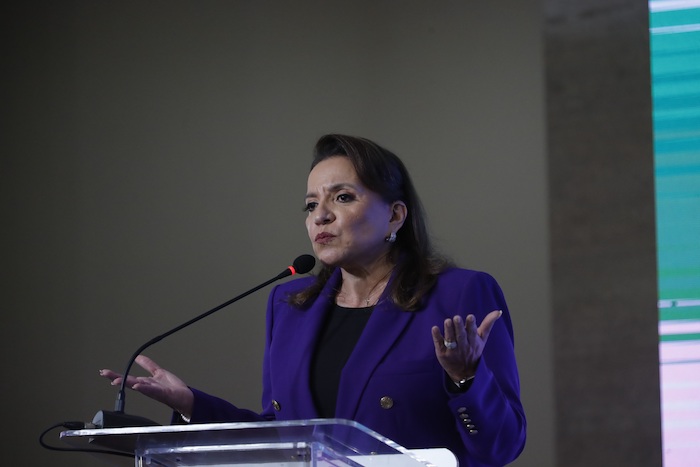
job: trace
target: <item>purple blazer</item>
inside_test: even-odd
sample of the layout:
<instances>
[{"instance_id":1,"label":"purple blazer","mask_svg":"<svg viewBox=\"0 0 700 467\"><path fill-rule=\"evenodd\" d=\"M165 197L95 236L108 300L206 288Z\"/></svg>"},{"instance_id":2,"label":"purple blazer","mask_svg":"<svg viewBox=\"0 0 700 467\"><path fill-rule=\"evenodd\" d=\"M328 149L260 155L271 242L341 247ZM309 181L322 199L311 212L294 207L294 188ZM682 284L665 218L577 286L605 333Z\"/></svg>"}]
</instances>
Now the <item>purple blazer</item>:
<instances>
[{"instance_id":1,"label":"purple blazer","mask_svg":"<svg viewBox=\"0 0 700 467\"><path fill-rule=\"evenodd\" d=\"M512 324L501 289L492 277L482 272L453 268L442 273L421 310L414 312L401 311L383 294L341 374L335 418L354 420L407 448L447 447L456 455L461 466L502 466L514 460L525 446L526 420L519 396L519 380L514 351ZM288 294L308 286L315 278L309 276L276 286L268 299L263 377L262 412L258 413L237 407L223 400L194 389L195 400L191 419L193 423L235 421L290 420L319 418L309 387L311 357L326 313L334 301L334 290L340 285L340 271L336 270L317 299L305 309L293 308L286 301ZM486 314L498 308L504 312L492 329L471 387L465 393L455 394L448 390L449 382L435 355L430 327L437 325L442 329L444 318L474 314L479 324Z\"/></svg>"}]
</instances>

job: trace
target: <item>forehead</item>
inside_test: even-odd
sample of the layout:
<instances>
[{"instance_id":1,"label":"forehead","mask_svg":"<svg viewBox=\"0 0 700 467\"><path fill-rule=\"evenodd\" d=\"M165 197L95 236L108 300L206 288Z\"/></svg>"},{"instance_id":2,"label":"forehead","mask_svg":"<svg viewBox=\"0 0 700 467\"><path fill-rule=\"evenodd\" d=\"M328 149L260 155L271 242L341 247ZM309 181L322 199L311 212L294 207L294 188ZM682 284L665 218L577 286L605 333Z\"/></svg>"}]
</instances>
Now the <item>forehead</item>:
<instances>
[{"instance_id":1,"label":"forehead","mask_svg":"<svg viewBox=\"0 0 700 467\"><path fill-rule=\"evenodd\" d=\"M341 184L351 184L361 186L361 183L352 163L347 157L341 156L333 156L318 163L310 172L308 178L308 189L320 189Z\"/></svg>"}]
</instances>

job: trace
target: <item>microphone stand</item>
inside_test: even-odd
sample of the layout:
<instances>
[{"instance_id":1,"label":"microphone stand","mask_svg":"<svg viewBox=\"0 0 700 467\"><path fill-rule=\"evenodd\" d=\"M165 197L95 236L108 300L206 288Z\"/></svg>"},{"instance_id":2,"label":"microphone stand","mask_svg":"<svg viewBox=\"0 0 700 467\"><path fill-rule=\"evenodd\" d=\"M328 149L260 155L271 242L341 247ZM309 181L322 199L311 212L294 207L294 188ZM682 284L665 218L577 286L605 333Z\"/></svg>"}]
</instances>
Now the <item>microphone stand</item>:
<instances>
[{"instance_id":1,"label":"microphone stand","mask_svg":"<svg viewBox=\"0 0 700 467\"><path fill-rule=\"evenodd\" d=\"M92 423L95 427L102 428L134 426L155 426L159 424L144 417L129 415L124 412L127 377L136 359L144 350L165 338L233 303L280 279L299 273L309 272L315 264L315 259L309 255L301 255L288 267L278 275L239 295L177 326L162 334L153 338L138 348L133 354L129 360L123 375L116 401L114 411L99 411L93 419Z\"/></svg>"}]
</instances>

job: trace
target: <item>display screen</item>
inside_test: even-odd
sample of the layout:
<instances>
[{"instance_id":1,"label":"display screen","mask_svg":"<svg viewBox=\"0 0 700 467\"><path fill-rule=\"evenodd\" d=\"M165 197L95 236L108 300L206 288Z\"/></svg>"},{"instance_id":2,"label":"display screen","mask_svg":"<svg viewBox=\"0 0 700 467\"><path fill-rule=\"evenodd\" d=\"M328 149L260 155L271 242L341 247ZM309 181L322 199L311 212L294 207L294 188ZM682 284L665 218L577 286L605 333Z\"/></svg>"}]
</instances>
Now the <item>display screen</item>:
<instances>
[{"instance_id":1,"label":"display screen","mask_svg":"<svg viewBox=\"0 0 700 467\"><path fill-rule=\"evenodd\" d=\"M664 467L696 466L700 455L700 1L657 0L650 2L650 26L656 195L661 396Z\"/></svg>"}]
</instances>

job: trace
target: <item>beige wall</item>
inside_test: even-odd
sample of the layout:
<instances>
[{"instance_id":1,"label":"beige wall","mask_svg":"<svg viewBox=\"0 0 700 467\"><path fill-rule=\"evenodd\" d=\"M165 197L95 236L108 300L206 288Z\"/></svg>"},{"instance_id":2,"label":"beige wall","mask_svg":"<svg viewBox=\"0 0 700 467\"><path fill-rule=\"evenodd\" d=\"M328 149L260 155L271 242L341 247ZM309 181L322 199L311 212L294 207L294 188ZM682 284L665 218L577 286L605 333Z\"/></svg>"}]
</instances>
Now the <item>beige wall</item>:
<instances>
[{"instance_id":1,"label":"beige wall","mask_svg":"<svg viewBox=\"0 0 700 467\"><path fill-rule=\"evenodd\" d=\"M98 409L111 409L116 391L96 375L103 366L121 369L132 352L144 341L272 276L298 254L310 251L303 227L301 204L312 144L319 135L333 131L369 136L403 156L423 197L438 245L463 266L490 271L503 286L513 315L524 402L529 422L529 442L516 466L574 465L571 454L584 463L604 434L649 442L648 465L655 465L658 447L646 428L607 419L599 413L610 404L610 393L600 389L583 402L577 395L595 380L623 391L628 377L636 384L653 362L649 304L643 300L645 321L627 316L641 305L607 307L597 299L568 301L571 279L589 298L607 287L598 287L593 272L603 270L610 280L636 273L628 268L609 269L609 256L589 257L583 274L568 266L573 254L567 248L566 213L600 199L591 196L616 184L589 185L586 173L608 163L649 175L648 96L638 86L629 100L641 103L634 130L622 130L618 146L641 140L646 145L617 161L617 150L587 161L585 147L606 124L593 120L580 138L573 123L558 127L567 111L587 122L597 109L557 108L557 86L579 86L577 74L558 75L557 64L566 53L551 45L559 11L543 16L541 2L516 0L494 4L471 2L383 1L330 2L298 1L23 2L2 15L10 39L6 42L2 166L4 323L2 327L4 419L9 421L2 436L12 462L28 465L101 465L88 455L51 453L38 447L35 438L43 427L62 420L90 420ZM251 408L258 408L265 296L264 291L157 345L147 353L190 383ZM619 362L628 366L624 378L592 366L610 357L598 348L572 346L575 356L561 350L582 336L560 331L584 315L560 303L589 303L594 315L635 343ZM645 288L653 274L648 233L654 214L640 209L641 230L620 219L623 238L639 238L638 252ZM168 411L130 392L126 409L167 423ZM641 296L634 277L613 290L617 301ZM579 170L565 193L555 181L568 173L570 151ZM599 342L610 344L610 328L592 325L585 331ZM617 83L647 79L638 61ZM597 414L587 439L576 428L588 412ZM576 380L566 370L576 356L587 360ZM603 228L610 218L592 215L580 221ZM634 45L643 44L643 29L635 22ZM647 204L651 187L646 182L638 199ZM597 45L601 51L618 38L607 35ZM648 426L658 426L658 412L649 411ZM657 382L648 379L649 398L656 397ZM572 193L587 194L573 204L565 200ZM605 66L596 66L599 80L608 75ZM626 404L627 422L639 420ZM627 347L616 342L614 356Z\"/></svg>"},{"instance_id":2,"label":"beige wall","mask_svg":"<svg viewBox=\"0 0 700 467\"><path fill-rule=\"evenodd\" d=\"M611 1L567 2L548 0L546 4L545 48L547 75L548 151L552 290L557 464L564 466L614 465L645 466L661 465L658 365L658 325L654 209L654 184L647 2L640 1Z\"/></svg>"}]
</instances>

